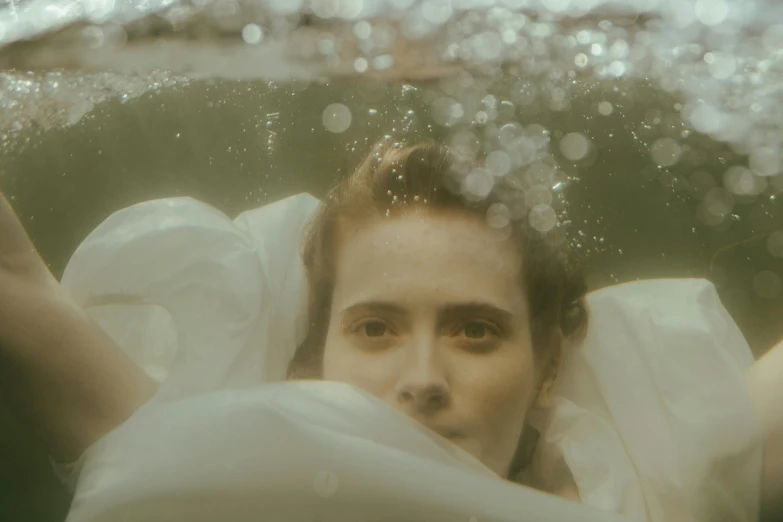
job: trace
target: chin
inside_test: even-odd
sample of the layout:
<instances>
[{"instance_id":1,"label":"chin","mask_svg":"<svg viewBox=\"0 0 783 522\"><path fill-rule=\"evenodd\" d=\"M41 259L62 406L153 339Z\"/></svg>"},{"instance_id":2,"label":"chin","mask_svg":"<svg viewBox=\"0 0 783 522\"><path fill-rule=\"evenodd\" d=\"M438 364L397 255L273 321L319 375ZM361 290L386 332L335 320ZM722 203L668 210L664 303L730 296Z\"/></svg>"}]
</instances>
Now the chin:
<instances>
[{"instance_id":1,"label":"chin","mask_svg":"<svg viewBox=\"0 0 783 522\"><path fill-rule=\"evenodd\" d=\"M480 461L486 466L495 471L495 467L490 465L485 459L483 453L481 445L474 439L461 436L456 436L449 439L453 443L460 447L465 451Z\"/></svg>"}]
</instances>

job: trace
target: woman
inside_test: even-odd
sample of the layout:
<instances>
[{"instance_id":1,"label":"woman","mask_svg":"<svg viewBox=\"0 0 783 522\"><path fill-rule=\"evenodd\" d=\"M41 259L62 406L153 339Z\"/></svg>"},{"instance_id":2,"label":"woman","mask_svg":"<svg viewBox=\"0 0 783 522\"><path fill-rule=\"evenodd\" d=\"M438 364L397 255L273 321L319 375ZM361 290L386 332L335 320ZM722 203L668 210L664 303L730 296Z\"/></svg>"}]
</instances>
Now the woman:
<instances>
[{"instance_id":1,"label":"woman","mask_svg":"<svg viewBox=\"0 0 783 522\"><path fill-rule=\"evenodd\" d=\"M445 149L431 142L408 148L372 153L349 179L334 188L316 217L305 245L304 258L310 286L310 332L290 365L293 378L313 377L354 384L373 393L468 450L502 477L517 476L527 456L522 434L528 412L546 403L555 380L565 345L585 331L587 315L583 299L587 285L556 234L540 234L529 228L525 220L510 220L511 209L495 196L467 203L459 189L459 177L470 175L468 166L458 165ZM501 214L501 223L492 222L492 213Z\"/></svg>"},{"instance_id":2,"label":"woman","mask_svg":"<svg viewBox=\"0 0 783 522\"><path fill-rule=\"evenodd\" d=\"M537 450L535 424L546 414L565 352L578 341L586 328L585 284L556 234L540 234L515 217L518 192L498 190L480 198L465 180L476 174L437 144L422 144L409 149L375 150L355 173L332 191L312 223L305 245L304 262L310 288L309 331L290 365L290 377L344 382L362 388L459 446L497 474L573 500L581 496L562 457ZM44 437L58 461L74 461L97 440L127 419L155 394L156 386L61 289L42 263L4 200L0 220L2 254L0 322L2 392ZM764 404L780 386L781 349L777 349L753 367L750 385L764 422L766 450L763 505L772 507L780 483L779 414Z\"/></svg>"}]
</instances>

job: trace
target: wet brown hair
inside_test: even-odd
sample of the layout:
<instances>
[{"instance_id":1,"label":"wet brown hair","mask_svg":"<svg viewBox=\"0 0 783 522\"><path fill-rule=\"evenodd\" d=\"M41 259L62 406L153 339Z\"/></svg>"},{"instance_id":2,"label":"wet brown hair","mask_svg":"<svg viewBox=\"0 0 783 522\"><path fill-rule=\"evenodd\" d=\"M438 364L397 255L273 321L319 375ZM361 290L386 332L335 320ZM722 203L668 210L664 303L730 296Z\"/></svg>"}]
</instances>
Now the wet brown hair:
<instances>
[{"instance_id":1,"label":"wet brown hair","mask_svg":"<svg viewBox=\"0 0 783 522\"><path fill-rule=\"evenodd\" d=\"M309 331L304 341L298 348L289 366L289 378L321 378L324 346L330 317L341 228L350 223L360 223L384 215L391 218L401 215L415 207L430 212L461 212L485 221L490 207L495 204L518 203L524 196L522 189L504 185L493 189L487 197L477 198L463 195L462 181L474 165L456 157L448 148L434 141L428 141L404 148L388 141L379 143L354 172L331 190L310 224L303 248L303 260L309 284ZM586 330L587 316L584 300L586 282L582 271L571 255L564 237L556 227L549 232L541 233L529 226L526 212L510 221L507 240L512 241L522 255L521 279L527 299L533 346L539 360L557 347L564 337L581 335Z\"/></svg>"}]
</instances>

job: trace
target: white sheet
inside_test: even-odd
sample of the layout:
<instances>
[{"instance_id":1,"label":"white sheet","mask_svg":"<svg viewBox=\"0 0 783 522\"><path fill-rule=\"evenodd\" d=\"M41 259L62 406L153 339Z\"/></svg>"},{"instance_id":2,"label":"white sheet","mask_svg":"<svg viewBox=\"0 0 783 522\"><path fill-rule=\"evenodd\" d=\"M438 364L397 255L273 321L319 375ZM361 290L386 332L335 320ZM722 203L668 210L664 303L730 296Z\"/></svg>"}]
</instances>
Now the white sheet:
<instances>
[{"instance_id":1,"label":"white sheet","mask_svg":"<svg viewBox=\"0 0 783 522\"><path fill-rule=\"evenodd\" d=\"M500 480L469 456L382 403L348 386L331 383L272 383L284 379L286 366L306 330L306 288L299 252L302 230L318 203L311 196L299 195L243 214L233 221L214 209L191 199L153 200L116 213L90 235L73 256L62 283L135 360L164 386L153 401L87 452L68 522L262 520L609 520L612 513L651 522L724 520L756 521L761 460L759 435L742 378L752 360L750 350L709 282L698 280L662 280L631 283L602 290L590 295L591 324L585 344L568 359L551 417L541 421L542 441L562 452L575 478L584 505L574 504Z\"/></svg>"}]
</instances>

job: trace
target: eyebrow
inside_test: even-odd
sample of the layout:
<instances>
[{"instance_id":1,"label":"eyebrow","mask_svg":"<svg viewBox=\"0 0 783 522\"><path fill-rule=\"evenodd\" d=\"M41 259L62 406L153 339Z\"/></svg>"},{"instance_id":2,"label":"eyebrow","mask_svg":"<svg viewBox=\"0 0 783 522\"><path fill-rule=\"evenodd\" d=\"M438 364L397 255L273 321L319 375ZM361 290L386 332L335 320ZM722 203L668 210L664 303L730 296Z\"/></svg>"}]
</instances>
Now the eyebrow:
<instances>
[{"instance_id":1,"label":"eyebrow","mask_svg":"<svg viewBox=\"0 0 783 522\"><path fill-rule=\"evenodd\" d=\"M438 319L458 317L481 316L491 318L506 324L511 324L515 315L510 311L487 302L474 301L462 303L451 303L438 308ZM387 314L405 317L411 315L407 309L395 303L383 301L366 301L354 304L344 309L340 315L349 315L361 312L377 313L381 315Z\"/></svg>"},{"instance_id":2,"label":"eyebrow","mask_svg":"<svg viewBox=\"0 0 783 522\"><path fill-rule=\"evenodd\" d=\"M383 315L387 314L401 316L407 316L411 314L403 307L394 303L382 301L364 301L352 305L342 310L341 315L350 315L361 312L365 313L368 312Z\"/></svg>"},{"instance_id":3,"label":"eyebrow","mask_svg":"<svg viewBox=\"0 0 783 522\"><path fill-rule=\"evenodd\" d=\"M439 319L455 317L472 317L476 316L490 318L504 325L509 325L513 323L514 314L510 311L492 304L484 302L475 301L473 302L448 304L440 308L438 313Z\"/></svg>"}]
</instances>

